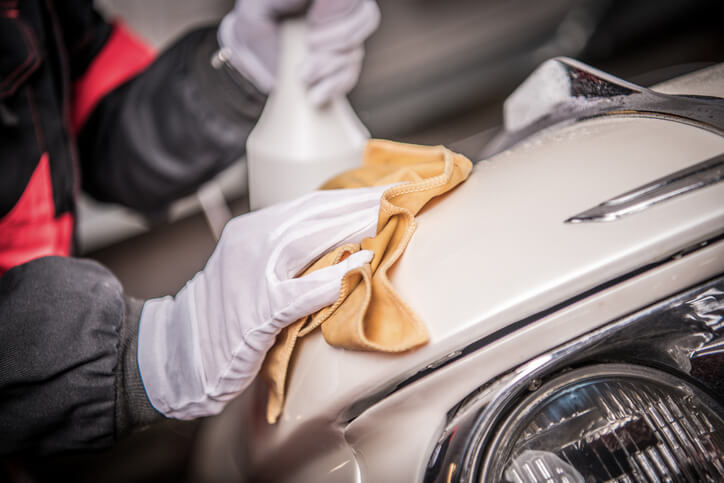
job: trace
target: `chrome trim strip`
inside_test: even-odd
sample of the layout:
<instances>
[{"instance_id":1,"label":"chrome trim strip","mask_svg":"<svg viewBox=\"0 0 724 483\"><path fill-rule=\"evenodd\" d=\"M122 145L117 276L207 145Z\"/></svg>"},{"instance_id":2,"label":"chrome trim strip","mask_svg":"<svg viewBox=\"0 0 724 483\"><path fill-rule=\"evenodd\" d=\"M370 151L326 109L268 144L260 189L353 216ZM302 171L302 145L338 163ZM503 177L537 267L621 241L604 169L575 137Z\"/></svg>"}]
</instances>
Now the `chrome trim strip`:
<instances>
[{"instance_id":1,"label":"chrome trim strip","mask_svg":"<svg viewBox=\"0 0 724 483\"><path fill-rule=\"evenodd\" d=\"M564 222L569 223L598 222L614 221L624 216L645 210L654 205L719 182L724 180L724 154L709 159L661 178L605 201L594 207L573 216Z\"/></svg>"},{"instance_id":2,"label":"chrome trim strip","mask_svg":"<svg viewBox=\"0 0 724 483\"><path fill-rule=\"evenodd\" d=\"M336 419L337 423L342 426L348 425L363 413L386 398L400 391L419 380L483 348L492 343L569 306L600 292L677 259L695 252L717 242L724 240L724 232L721 232L704 241L699 242L684 248L672 255L639 268L594 287L578 295L530 316L512 323L504 328L476 340L461 348L434 360L417 369L410 371L372 391L367 395L359 399L342 410Z\"/></svg>"},{"instance_id":3,"label":"chrome trim strip","mask_svg":"<svg viewBox=\"0 0 724 483\"><path fill-rule=\"evenodd\" d=\"M544 62L506 101L505 124L511 127L502 131L486 145L480 156L484 159L498 153L543 130L560 125L564 125L604 116L628 116L660 118L692 125L724 136L724 99L715 97L665 94L628 82L570 58L558 57ZM525 109L506 109L510 102L521 105L528 104ZM540 92L547 92L548 96L535 95ZM540 103L531 107L530 103ZM524 100L517 102L516 97Z\"/></svg>"}]
</instances>

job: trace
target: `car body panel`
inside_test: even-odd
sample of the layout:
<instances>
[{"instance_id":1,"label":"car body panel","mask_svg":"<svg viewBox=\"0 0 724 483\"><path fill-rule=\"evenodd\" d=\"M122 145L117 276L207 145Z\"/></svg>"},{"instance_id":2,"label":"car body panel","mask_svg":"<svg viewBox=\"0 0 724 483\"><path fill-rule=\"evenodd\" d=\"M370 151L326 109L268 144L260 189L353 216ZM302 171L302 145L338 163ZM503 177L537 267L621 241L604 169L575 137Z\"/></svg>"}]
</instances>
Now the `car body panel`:
<instances>
[{"instance_id":1,"label":"car body panel","mask_svg":"<svg viewBox=\"0 0 724 483\"><path fill-rule=\"evenodd\" d=\"M478 163L468 181L444 201L420 216L417 232L391 278L402 296L428 325L434 343L461 333L462 338L483 336L505 324L541 310L712 235L712 231L724 224L724 202L715 210L700 210L700 206L712 206L714 200L724 200L724 184L718 184L613 222L571 225L563 222L572 215L650 181L724 152L724 138L705 131L665 120L638 118L624 119L602 118L549 132L488 161ZM652 163L650 152L662 151Z\"/></svg>"},{"instance_id":2,"label":"car body panel","mask_svg":"<svg viewBox=\"0 0 724 483\"><path fill-rule=\"evenodd\" d=\"M593 120L548 135L482 163L477 164L469 180L456 191L418 217L419 225L410 245L391 274L391 281L406 302L417 312L430 330L431 342L424 348L402 355L386 355L356 352L332 348L319 339L304 342L294 364L287 400L278 431L287 423L337 413L366 391L437 359L441 355L599 284L650 263L709 237L724 224L724 202L715 210L699 210L700 206L713 206L724 197L724 184L720 183L614 222L571 225L563 222L573 214L647 182L724 152L724 138L706 131L664 120L634 118ZM665 144L664 154L651 163L646 154Z\"/></svg>"},{"instance_id":3,"label":"car body panel","mask_svg":"<svg viewBox=\"0 0 724 483\"><path fill-rule=\"evenodd\" d=\"M700 70L695 73L675 78L652 87L653 90L661 93L675 95L695 95L717 97L724 97L724 88L722 79L724 78L724 64L718 64Z\"/></svg>"}]
</instances>

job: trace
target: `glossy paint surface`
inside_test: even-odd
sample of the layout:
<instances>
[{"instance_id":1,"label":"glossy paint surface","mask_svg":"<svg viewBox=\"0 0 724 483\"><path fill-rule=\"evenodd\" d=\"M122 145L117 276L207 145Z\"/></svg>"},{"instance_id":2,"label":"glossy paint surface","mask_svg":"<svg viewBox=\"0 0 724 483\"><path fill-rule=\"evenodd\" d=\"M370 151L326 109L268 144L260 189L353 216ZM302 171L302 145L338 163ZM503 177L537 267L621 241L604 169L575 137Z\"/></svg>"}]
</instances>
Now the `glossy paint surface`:
<instances>
[{"instance_id":1,"label":"glossy paint surface","mask_svg":"<svg viewBox=\"0 0 724 483\"><path fill-rule=\"evenodd\" d=\"M724 225L724 186L719 184L610 224L572 225L563 223L570 215L634 187L724 151L724 138L684 125L653 119L602 119L549 134L487 162L479 163L468 181L446 199L421 214L417 232L393 274L392 281L408 303L427 324L432 339L428 347L398 357L331 349L319 338L304 342L295 366L283 421L309 418L319 411L334 411L329 402L353 401L361 393L385 380L435 360L437 356L624 273L658 260L710 235Z\"/></svg>"}]
</instances>

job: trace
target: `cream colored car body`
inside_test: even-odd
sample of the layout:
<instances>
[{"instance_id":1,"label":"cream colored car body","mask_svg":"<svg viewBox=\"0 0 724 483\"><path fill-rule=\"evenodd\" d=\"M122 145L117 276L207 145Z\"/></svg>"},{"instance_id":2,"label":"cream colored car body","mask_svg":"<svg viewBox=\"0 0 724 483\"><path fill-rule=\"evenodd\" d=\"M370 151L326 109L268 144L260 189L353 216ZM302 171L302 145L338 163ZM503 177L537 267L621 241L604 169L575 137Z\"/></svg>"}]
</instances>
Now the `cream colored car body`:
<instances>
[{"instance_id":1,"label":"cream colored car body","mask_svg":"<svg viewBox=\"0 0 724 483\"><path fill-rule=\"evenodd\" d=\"M418 217L419 227L391 277L396 289L428 325L431 339L425 347L399 356L341 350L327 345L319 332L305 339L294 362L285 409L277 425L265 423L263 388L258 385L207 428L202 471L206 478L226 479L247 474L266 481L365 482L420 481L449 409L481 384L568 340L724 271L724 242L720 241L692 254L652 268L548 314L535 323L506 333L507 326L661 259L724 230L724 183L714 184L611 222L571 224L564 220L613 197L698 162L724 153L724 136L670 120L641 117L603 117L543 132L512 148L476 165L468 181L440 202L436 202ZM654 87L665 93L724 96L724 64ZM489 344L449 364L442 364L468 344L496 333Z\"/></svg>"}]
</instances>

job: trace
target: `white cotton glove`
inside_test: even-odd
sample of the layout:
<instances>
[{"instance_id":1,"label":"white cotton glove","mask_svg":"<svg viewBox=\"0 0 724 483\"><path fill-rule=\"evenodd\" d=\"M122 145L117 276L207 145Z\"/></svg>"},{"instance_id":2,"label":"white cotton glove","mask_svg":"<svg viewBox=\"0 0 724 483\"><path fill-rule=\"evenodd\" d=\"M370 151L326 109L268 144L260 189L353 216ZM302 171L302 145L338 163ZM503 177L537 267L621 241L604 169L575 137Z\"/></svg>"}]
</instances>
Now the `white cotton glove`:
<instances>
[{"instance_id":1,"label":"white cotton glove","mask_svg":"<svg viewBox=\"0 0 724 483\"><path fill-rule=\"evenodd\" d=\"M220 45L225 49L232 65L263 92L269 94L275 83L279 44L279 23L283 18L306 11L308 30L308 53L300 72L301 79L308 88L310 100L319 106L334 97L346 94L354 87L358 79L364 54L363 42L377 28L380 18L379 8L373 0L252 0L237 0L234 9L223 18L218 35Z\"/></svg>"},{"instance_id":2,"label":"white cotton glove","mask_svg":"<svg viewBox=\"0 0 724 483\"><path fill-rule=\"evenodd\" d=\"M293 278L326 252L346 243L359 243L363 238L376 236L380 198L386 187L317 191L295 200L235 218L227 224L215 250L204 267L176 296L148 300L144 305L139 326L138 357L139 369L149 400L157 410L168 417L189 419L218 413L228 401L243 390L257 374L266 353L281 330L298 319L333 303L339 295L342 278L348 271L371 261L372 251L359 251L340 263L298 278Z\"/></svg>"}]
</instances>

